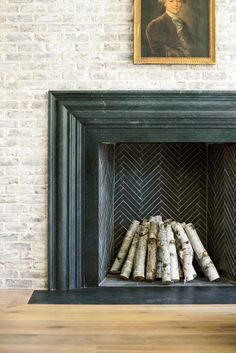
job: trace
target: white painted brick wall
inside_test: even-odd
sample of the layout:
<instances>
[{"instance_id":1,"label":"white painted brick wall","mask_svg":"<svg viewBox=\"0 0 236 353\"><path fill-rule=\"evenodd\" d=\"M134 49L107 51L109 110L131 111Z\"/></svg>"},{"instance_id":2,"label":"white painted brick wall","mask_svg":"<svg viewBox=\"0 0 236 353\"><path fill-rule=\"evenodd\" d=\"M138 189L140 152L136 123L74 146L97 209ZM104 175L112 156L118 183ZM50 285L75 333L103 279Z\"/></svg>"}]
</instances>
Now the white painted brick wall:
<instances>
[{"instance_id":1,"label":"white painted brick wall","mask_svg":"<svg viewBox=\"0 0 236 353\"><path fill-rule=\"evenodd\" d=\"M153 65L134 66L132 62L133 0L0 0L0 159L0 287L46 288L47 284L47 146L47 91L64 89L69 90L90 89L119 90L130 89L173 90L227 90L236 89L236 4L231 0L217 1L217 64L213 66L165 66Z\"/></svg>"}]
</instances>

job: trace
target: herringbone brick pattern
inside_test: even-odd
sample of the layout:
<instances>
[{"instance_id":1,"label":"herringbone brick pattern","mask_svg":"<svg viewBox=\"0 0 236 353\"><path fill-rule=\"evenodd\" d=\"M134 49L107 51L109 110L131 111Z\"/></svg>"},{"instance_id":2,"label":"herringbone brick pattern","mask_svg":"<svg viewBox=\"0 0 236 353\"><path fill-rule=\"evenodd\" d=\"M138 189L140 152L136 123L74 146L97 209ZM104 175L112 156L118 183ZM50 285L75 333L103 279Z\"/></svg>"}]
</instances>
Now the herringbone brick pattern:
<instances>
[{"instance_id":1,"label":"herringbone brick pattern","mask_svg":"<svg viewBox=\"0 0 236 353\"><path fill-rule=\"evenodd\" d=\"M149 218L151 215L160 214L165 218L172 218L180 221L193 222L198 230L203 242L206 243L206 225L207 219L206 200L207 194L206 190L207 180L207 152L205 144L117 144L115 151L115 180L114 239L113 256L117 253L126 230L133 219Z\"/></svg>"},{"instance_id":2,"label":"herringbone brick pattern","mask_svg":"<svg viewBox=\"0 0 236 353\"><path fill-rule=\"evenodd\" d=\"M208 168L209 170L208 176L209 174L208 183L209 187L208 208L208 251L213 255L217 268L221 267L223 270L225 260L223 259L224 255L223 251L224 245L224 145L213 145L209 147L209 164Z\"/></svg>"},{"instance_id":3,"label":"herringbone brick pattern","mask_svg":"<svg viewBox=\"0 0 236 353\"><path fill-rule=\"evenodd\" d=\"M218 269L223 271L226 277L230 278L235 280L236 274L236 239L235 235L236 229L236 210L235 206L236 198L236 148L235 144L222 144L220 145L213 145L209 147L209 162L208 169L209 169L208 188L208 249L214 260Z\"/></svg>"},{"instance_id":4,"label":"herringbone brick pattern","mask_svg":"<svg viewBox=\"0 0 236 353\"><path fill-rule=\"evenodd\" d=\"M165 218L172 218L180 221L193 222L202 240L218 269L224 271L227 277L235 279L236 275L236 242L235 238L236 226L236 144L226 144L208 145L202 144L179 144L131 144L103 145L100 149L99 196L99 274L102 279L118 251L126 231L133 219L141 219L150 217L151 215L160 214Z\"/></svg>"},{"instance_id":5,"label":"herringbone brick pattern","mask_svg":"<svg viewBox=\"0 0 236 353\"><path fill-rule=\"evenodd\" d=\"M224 190L225 190L224 197L225 195L224 212L225 229L224 236L224 249L226 264L226 268L227 276L235 280L236 276L236 206L235 208L236 196L236 145L230 145L225 145L224 158L225 181L224 183L225 187Z\"/></svg>"}]
</instances>

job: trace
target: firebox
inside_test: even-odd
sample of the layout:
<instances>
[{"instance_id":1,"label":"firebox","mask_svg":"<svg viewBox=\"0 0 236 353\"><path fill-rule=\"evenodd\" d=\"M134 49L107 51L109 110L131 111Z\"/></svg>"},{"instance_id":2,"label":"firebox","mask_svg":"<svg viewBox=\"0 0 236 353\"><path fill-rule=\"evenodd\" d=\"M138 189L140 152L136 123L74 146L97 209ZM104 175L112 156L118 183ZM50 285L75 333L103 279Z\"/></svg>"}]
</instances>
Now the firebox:
<instances>
[{"instance_id":1,"label":"firebox","mask_svg":"<svg viewBox=\"0 0 236 353\"><path fill-rule=\"evenodd\" d=\"M49 292L34 292L31 302L95 303L171 303L236 303L236 185L236 92L207 92L87 91L65 92L49 92L49 209L48 228L49 246L48 257L49 269L48 274ZM131 285L124 281L117 281L110 277L109 270L112 262L116 256L128 226L132 220L147 218L157 214L183 222L190 222L194 223L202 242L211 256L223 280L202 285L201 281L192 286L180 285L167 287L144 284Z\"/></svg>"},{"instance_id":2,"label":"firebox","mask_svg":"<svg viewBox=\"0 0 236 353\"><path fill-rule=\"evenodd\" d=\"M99 285L138 285L115 280L120 276L109 276L109 270L118 252L126 232L133 219L148 219L153 215L160 215L165 219L171 219L188 223L192 222L197 230L202 242L210 255L221 275L221 280L227 279L236 280L235 240L234 217L234 179L236 168L236 144L232 143L211 144L205 143L118 143L114 145L108 143L99 145L99 177L98 181L99 199L98 219L99 223ZM199 281L195 280L191 285L199 285ZM201 275L200 270L198 278L200 279ZM148 284L139 283L139 286Z\"/></svg>"}]
</instances>

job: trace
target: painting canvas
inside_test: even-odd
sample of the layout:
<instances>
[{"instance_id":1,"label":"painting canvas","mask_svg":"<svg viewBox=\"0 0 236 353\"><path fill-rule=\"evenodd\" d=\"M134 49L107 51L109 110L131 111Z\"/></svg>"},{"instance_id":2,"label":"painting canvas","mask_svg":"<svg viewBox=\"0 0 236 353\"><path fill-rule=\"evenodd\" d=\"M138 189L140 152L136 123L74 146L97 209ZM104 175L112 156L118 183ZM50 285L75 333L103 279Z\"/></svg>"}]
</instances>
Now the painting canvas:
<instances>
[{"instance_id":1,"label":"painting canvas","mask_svg":"<svg viewBox=\"0 0 236 353\"><path fill-rule=\"evenodd\" d=\"M134 64L215 64L215 0L134 0Z\"/></svg>"}]
</instances>

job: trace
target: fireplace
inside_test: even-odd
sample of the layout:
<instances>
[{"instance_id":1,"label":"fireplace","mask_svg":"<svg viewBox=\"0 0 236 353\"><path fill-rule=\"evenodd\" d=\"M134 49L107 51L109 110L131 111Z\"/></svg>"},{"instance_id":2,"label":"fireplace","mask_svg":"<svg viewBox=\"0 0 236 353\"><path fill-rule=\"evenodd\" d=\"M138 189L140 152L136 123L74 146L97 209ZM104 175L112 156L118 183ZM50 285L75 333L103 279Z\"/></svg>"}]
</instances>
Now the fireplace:
<instances>
[{"instance_id":1,"label":"fireplace","mask_svg":"<svg viewBox=\"0 0 236 353\"><path fill-rule=\"evenodd\" d=\"M236 92L144 92L129 91L125 92L77 91L75 92L50 92L49 97L49 273L49 293L35 292L30 302L64 302L95 303L236 303L236 235ZM116 254L128 225L132 220L148 217L158 213L165 217L194 223L204 244L211 256L222 277L228 280L205 285L197 283L191 286L172 286L165 288L151 284L138 284L132 285L112 279L108 275L110 265Z\"/></svg>"}]
</instances>

